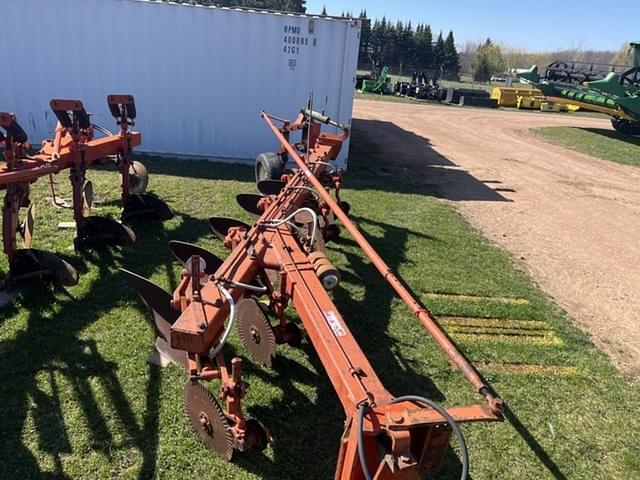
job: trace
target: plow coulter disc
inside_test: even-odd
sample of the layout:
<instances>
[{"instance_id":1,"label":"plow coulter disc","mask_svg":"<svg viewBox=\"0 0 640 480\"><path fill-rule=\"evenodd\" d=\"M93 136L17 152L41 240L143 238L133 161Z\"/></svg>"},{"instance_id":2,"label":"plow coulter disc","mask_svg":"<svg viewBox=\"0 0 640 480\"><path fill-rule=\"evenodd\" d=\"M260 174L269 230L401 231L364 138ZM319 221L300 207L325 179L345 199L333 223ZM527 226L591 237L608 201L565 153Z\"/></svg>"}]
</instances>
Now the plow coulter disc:
<instances>
[{"instance_id":1,"label":"plow coulter disc","mask_svg":"<svg viewBox=\"0 0 640 480\"><path fill-rule=\"evenodd\" d=\"M171 220L174 216L174 212L163 200L152 194L136 194L130 195L124 205L121 217L124 222L134 217L142 216L159 221Z\"/></svg>"},{"instance_id":2,"label":"plow coulter disc","mask_svg":"<svg viewBox=\"0 0 640 480\"><path fill-rule=\"evenodd\" d=\"M108 218L97 216L90 216L85 218L83 222L78 228L77 247L105 245L132 246L136 238L132 230L128 227L114 220Z\"/></svg>"},{"instance_id":3,"label":"plow coulter disc","mask_svg":"<svg viewBox=\"0 0 640 480\"><path fill-rule=\"evenodd\" d=\"M141 194L145 192L147 188L149 181L149 176L146 168L143 163L137 161L133 161L129 168L128 175L129 173L129 193L134 194Z\"/></svg>"},{"instance_id":4,"label":"plow coulter disc","mask_svg":"<svg viewBox=\"0 0 640 480\"><path fill-rule=\"evenodd\" d=\"M171 348L169 343L170 333L170 329L181 313L171 308L172 295L167 292L146 278L124 269L120 269L121 272L136 290L143 301L152 314L157 337L155 344L156 349L161 356L167 361L187 367L187 356L185 352Z\"/></svg>"},{"instance_id":5,"label":"plow coulter disc","mask_svg":"<svg viewBox=\"0 0 640 480\"><path fill-rule=\"evenodd\" d=\"M183 399L185 415L189 421L194 431L199 437L205 445L222 457L228 460L232 459L233 449L233 438L229 424L220 406L208 389L198 382L196 383L188 381L184 388L184 395Z\"/></svg>"},{"instance_id":6,"label":"plow coulter disc","mask_svg":"<svg viewBox=\"0 0 640 480\"><path fill-rule=\"evenodd\" d=\"M213 232L219 239L223 241L227 235L230 228L235 227L242 227L248 231L251 227L245 223L241 221L229 218L221 217L210 217L209 220L209 225Z\"/></svg>"},{"instance_id":7,"label":"plow coulter disc","mask_svg":"<svg viewBox=\"0 0 640 480\"><path fill-rule=\"evenodd\" d=\"M258 203L263 197L262 195L252 194L239 194L235 197L240 207L256 218L261 216L263 212L258 208Z\"/></svg>"},{"instance_id":8,"label":"plow coulter disc","mask_svg":"<svg viewBox=\"0 0 640 480\"><path fill-rule=\"evenodd\" d=\"M276 341L273 329L263 309L258 301L253 298L246 298L237 303L237 327L241 340L254 359L258 362L270 368L276 353Z\"/></svg>"},{"instance_id":9,"label":"plow coulter disc","mask_svg":"<svg viewBox=\"0 0 640 480\"><path fill-rule=\"evenodd\" d=\"M260 180L257 185L258 190L264 195L278 195L283 188L286 184L280 180Z\"/></svg>"},{"instance_id":10,"label":"plow coulter disc","mask_svg":"<svg viewBox=\"0 0 640 480\"><path fill-rule=\"evenodd\" d=\"M169 242L170 248L175 257L184 264L194 255L198 255L205 261L206 265L204 272L208 275L214 274L223 263L223 260L218 257L214 254L196 245L180 241L173 240Z\"/></svg>"}]
</instances>

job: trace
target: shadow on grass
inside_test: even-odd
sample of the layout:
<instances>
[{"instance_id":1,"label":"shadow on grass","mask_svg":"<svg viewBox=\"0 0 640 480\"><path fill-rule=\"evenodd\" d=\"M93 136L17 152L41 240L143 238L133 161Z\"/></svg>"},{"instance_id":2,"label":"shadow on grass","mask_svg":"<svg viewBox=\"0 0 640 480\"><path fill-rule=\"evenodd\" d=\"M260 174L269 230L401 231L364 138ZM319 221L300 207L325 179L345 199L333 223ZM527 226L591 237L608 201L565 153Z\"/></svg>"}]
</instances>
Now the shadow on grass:
<instances>
[{"instance_id":1,"label":"shadow on grass","mask_svg":"<svg viewBox=\"0 0 640 480\"><path fill-rule=\"evenodd\" d=\"M151 187L153 184L153 175L164 175L198 179L199 180L255 182L254 159L214 158L209 159L159 155L144 153L134 154L134 159L144 164L149 174ZM107 171L117 173L117 169L114 163L93 166L90 171ZM278 147L274 141L274 150Z\"/></svg>"},{"instance_id":2,"label":"shadow on grass","mask_svg":"<svg viewBox=\"0 0 640 480\"><path fill-rule=\"evenodd\" d=\"M374 266L357 255L347 253L341 246L354 245L353 240L340 238L337 250L344 254L355 274L342 274L343 280L353 283L362 283L367 286L362 300L357 301L346 291L339 287L334 291L336 300L350 328L371 361L380 377L390 391L398 396L408 394L424 396L441 403L447 399L430 379L417 373L412 369L410 360L401 355L402 349L387 332L388 322L391 317L391 308L395 295L381 278ZM383 229L382 240L371 239L372 243L395 273L407 260L404 254L407 241L410 236L418 236L433 241L442 241L435 237L406 229L362 218L353 218L361 224L370 224ZM505 420L510 423L549 472L557 480L567 480L559 467L513 410L507 406L505 410ZM444 461L442 474L433 478L459 478L461 467L460 460L450 446ZM375 318L362 318L362 311L376 311ZM359 322L349 322L349 318L359 318ZM429 341L426 335L418 341ZM499 392L492 393L499 396Z\"/></svg>"},{"instance_id":3,"label":"shadow on grass","mask_svg":"<svg viewBox=\"0 0 640 480\"><path fill-rule=\"evenodd\" d=\"M512 409L506 404L504 412L505 419L510 423L527 444L553 477L557 480L566 480L567 477L562 473L559 467L533 435L521 421Z\"/></svg>"},{"instance_id":4,"label":"shadow on grass","mask_svg":"<svg viewBox=\"0 0 640 480\"><path fill-rule=\"evenodd\" d=\"M168 233L158 224L140 222L133 225L139 240L132 250L89 253L86 258L99 270L96 279L81 302L71 298L58 302L54 318L45 319L56 299L50 291L31 292L22 305L29 311L26 329L0 345L0 388L2 403L0 451L6 452L0 460L0 478L65 477L61 455L71 453L71 435L64 422L62 402L56 372L61 373L69 384L88 428L89 447L109 457L114 448L114 436L92 388L92 379L97 379L126 434L126 440L142 453L143 461L137 478L152 478L156 473L159 421L158 414L162 372L150 365L146 374L145 408L141 423L137 418L119 380L117 365L103 358L94 341L80 338L81 332L113 309L124 299L133 300L137 296L120 277L115 267L123 265L146 277L164 267L173 287L177 284L173 267L174 262L167 245ZM302 348L311 363L313 370L287 357L279 357L272 372L246 364L247 371L257 376L281 393L269 402L258 399L248 410L251 416L263 422L274 433L273 460L257 451L236 456L236 464L269 480L288 478L332 478L345 416L313 347L304 343ZM388 331L395 296L370 264L352 250L353 242L342 238L336 246L345 256L353 273L345 272L344 281L365 286L364 298L357 300L341 287L334 291L336 301L349 326L389 390L397 395L416 394L444 402L444 395L427 377L416 372ZM203 178L250 180L253 174L250 168L200 162L173 162L162 159L152 165L152 172ZM407 261L405 251L409 237L418 233L394 226L360 219L363 224L369 222L384 230L384 238L375 245L394 271ZM358 174L359 162L354 162L355 175L349 174L349 183L364 188L391 190L397 186L413 193L427 194L420 185L389 182L374 173ZM22 439L31 411L40 449L53 457L54 473L46 475L36 457ZM209 233L207 222L183 214L180 226L169 234L171 238L192 242ZM458 457L449 449L441 479L458 478L461 468ZM315 398L310 398L299 385L315 386ZM362 317L366 311L376 312L375 318ZM539 446L524 427L516 430L527 435ZM439 239L425 235L431 242Z\"/></svg>"},{"instance_id":5,"label":"shadow on grass","mask_svg":"<svg viewBox=\"0 0 640 480\"><path fill-rule=\"evenodd\" d=\"M40 448L52 457L54 466L51 478L65 478L61 455L72 452L64 420L56 374L61 374L70 385L72 391L80 406L90 436L89 447L109 457L115 441L96 399L90 380L95 378L106 393L130 440L143 454L143 464L140 475L147 477L155 471L155 451L157 443L157 418L160 377L156 370L149 368L147 386L147 410L142 427L138 424L117 376L117 365L104 359L99 352L95 341L80 339L79 335L82 330L113 308L119 297L111 268L115 260L111 252L105 251L91 253L91 260L99 266L99 276L81 303L71 298L57 303L60 307L52 316L49 307L57 302L50 290L42 290L38 296L33 290L23 303L23 308L30 310L26 328L10 341L4 342L0 357L2 384L4 390L0 428L3 432L1 451L12 453L0 462L0 478L29 478L46 477L37 460L21 439L27 417L31 410ZM41 378L46 371L46 380ZM44 382L48 388L41 388Z\"/></svg>"},{"instance_id":6,"label":"shadow on grass","mask_svg":"<svg viewBox=\"0 0 640 480\"><path fill-rule=\"evenodd\" d=\"M353 273L343 273L343 280L355 284L365 284L365 290L362 299L356 301L348 291L340 287L334 290L334 296L348 325L388 390L396 396L415 395L426 397L440 403L446 402L446 397L428 377L415 371L411 364L412 360L403 355L402 345L391 336L388 330L392 315L392 306L397 297L389 285L382 279L374 266L368 261L357 254L349 253L346 248L356 244L351 240L341 237L337 243L337 249L344 255ZM370 238L371 242L393 272L397 272L400 266L408 261L405 255L406 245L410 237L417 236L433 242L441 242L439 238L430 235L391 225L363 218L353 218L361 224L369 224L382 229L381 238ZM444 460L442 471L433 477L439 479L459 479L462 467L459 457L450 446ZM430 341L426 333L416 341L421 342ZM375 317L363 316L363 312L375 312Z\"/></svg>"},{"instance_id":7,"label":"shadow on grass","mask_svg":"<svg viewBox=\"0 0 640 480\"><path fill-rule=\"evenodd\" d=\"M257 475L266 480L277 480L291 478L331 478L335 470L339 441L342 432L344 417L339 401L330 384L315 351L309 343L303 343L301 347L313 366L313 371L293 359L280 355L276 359L271 371L250 366L248 370L282 393L268 403L260 402L248 408L247 413L253 418L259 419L272 434L273 460L257 450L235 456L234 462L240 467ZM302 385L315 387L315 398L311 398L302 389ZM301 459L314 457L314 462L305 462Z\"/></svg>"},{"instance_id":8,"label":"shadow on grass","mask_svg":"<svg viewBox=\"0 0 640 480\"><path fill-rule=\"evenodd\" d=\"M394 192L427 195L454 201L488 201L511 202L499 192L515 192L509 188L492 188L491 184L500 184L495 180L479 180L436 151L428 139L403 129L390 122L375 120L353 119L350 149L350 160L347 178L349 189L373 189Z\"/></svg>"},{"instance_id":9,"label":"shadow on grass","mask_svg":"<svg viewBox=\"0 0 640 480\"><path fill-rule=\"evenodd\" d=\"M146 252L157 251L158 255L138 256L135 250L114 250L104 249L86 252L83 259L97 268L95 279L80 302L70 295L61 300L52 289L45 286L35 287L24 296L21 307L29 312L26 327L13 338L0 343L0 413L0 452L0 478L68 478L63 469L62 455L72 453L68 430L64 420L65 408L61 398L59 380L61 374L78 404L89 439L88 448L111 458L113 449L135 447L143 457L137 478L143 479L155 477L158 441L161 371L157 366L147 365L147 372L141 376L146 384L144 416L140 424L118 378L118 365L105 359L100 353L97 342L80 338L82 331L108 313L125 299L132 299L138 295L121 278L116 267L124 265L146 276L163 267L171 273L173 260L167 245L167 235L162 225L150 222L137 225L138 238L137 249L142 243ZM126 435L124 445L120 445L113 435L95 392L94 379L98 382ZM22 439L31 412L39 449L52 457L53 473L44 472L39 461ZM181 226L171 234L188 241L194 241L208 231L207 222L183 215ZM2 313L12 312L14 307L9 305ZM152 258L161 258L160 263Z\"/></svg>"},{"instance_id":10,"label":"shadow on grass","mask_svg":"<svg viewBox=\"0 0 640 480\"><path fill-rule=\"evenodd\" d=\"M611 139L625 142L633 145L640 146L640 136L626 135L618 132L612 129L592 128L579 128L579 130L599 135Z\"/></svg>"},{"instance_id":11,"label":"shadow on grass","mask_svg":"<svg viewBox=\"0 0 640 480\"><path fill-rule=\"evenodd\" d=\"M155 174L192 178L204 180L255 182L255 177L254 168L252 163L247 165L205 160L201 159L179 159L150 155L140 155L135 158L144 163L150 173L151 178Z\"/></svg>"}]
</instances>

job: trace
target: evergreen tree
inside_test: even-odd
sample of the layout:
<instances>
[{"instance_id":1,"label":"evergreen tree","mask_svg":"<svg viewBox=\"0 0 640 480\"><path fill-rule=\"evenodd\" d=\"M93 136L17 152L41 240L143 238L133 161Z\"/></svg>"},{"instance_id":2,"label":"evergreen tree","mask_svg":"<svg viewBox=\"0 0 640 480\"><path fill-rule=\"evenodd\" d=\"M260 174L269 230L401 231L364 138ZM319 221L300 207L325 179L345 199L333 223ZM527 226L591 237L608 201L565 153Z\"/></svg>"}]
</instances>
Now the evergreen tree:
<instances>
[{"instance_id":1,"label":"evergreen tree","mask_svg":"<svg viewBox=\"0 0 640 480\"><path fill-rule=\"evenodd\" d=\"M322 13L321 11L321 16L327 16L326 6L323 6ZM343 15L344 17L344 14Z\"/></svg>"},{"instance_id":2,"label":"evergreen tree","mask_svg":"<svg viewBox=\"0 0 640 480\"><path fill-rule=\"evenodd\" d=\"M396 35L397 39L397 52L396 56L397 62L402 64L404 66L415 66L415 51L416 53L415 35L411 24L410 22L405 25L400 27Z\"/></svg>"},{"instance_id":3,"label":"evergreen tree","mask_svg":"<svg viewBox=\"0 0 640 480\"><path fill-rule=\"evenodd\" d=\"M433 37L430 25L423 25L421 24L416 32L416 38L415 42L416 46L416 68L430 69L433 68L434 62L433 41Z\"/></svg>"},{"instance_id":4,"label":"evergreen tree","mask_svg":"<svg viewBox=\"0 0 640 480\"><path fill-rule=\"evenodd\" d=\"M376 64L380 63L382 60L384 46L387 39L387 26L386 17L383 17L381 21L376 19L371 32L371 60Z\"/></svg>"},{"instance_id":5,"label":"evergreen tree","mask_svg":"<svg viewBox=\"0 0 640 480\"><path fill-rule=\"evenodd\" d=\"M485 43L480 46L477 50L473 67L474 71L474 80L479 81L489 81L492 75L502 73L505 68L505 62L500 47L494 43L488 38Z\"/></svg>"},{"instance_id":6,"label":"evergreen tree","mask_svg":"<svg viewBox=\"0 0 640 480\"><path fill-rule=\"evenodd\" d=\"M306 0L187 0L191 3L203 5L213 5L223 7L228 7L237 6L251 8L258 8L275 10L299 13L306 13ZM177 0L183 2L186 0Z\"/></svg>"},{"instance_id":7,"label":"evergreen tree","mask_svg":"<svg viewBox=\"0 0 640 480\"><path fill-rule=\"evenodd\" d=\"M272 4L270 8L283 11L299 13L306 13L306 0L274 0L266 2Z\"/></svg>"},{"instance_id":8,"label":"evergreen tree","mask_svg":"<svg viewBox=\"0 0 640 480\"><path fill-rule=\"evenodd\" d=\"M360 43L360 47L358 61L360 63L364 63L369 61L371 53L370 52L371 26L370 20L367 17L366 9L360 13L359 17L362 22L361 30Z\"/></svg>"},{"instance_id":9,"label":"evergreen tree","mask_svg":"<svg viewBox=\"0 0 640 480\"><path fill-rule=\"evenodd\" d=\"M450 31L444 43L444 60L443 62L444 70L449 73L453 77L459 77L460 66L458 53L455 46L454 36L452 31Z\"/></svg>"},{"instance_id":10,"label":"evergreen tree","mask_svg":"<svg viewBox=\"0 0 640 480\"><path fill-rule=\"evenodd\" d=\"M436 41L433 52L433 67L438 70L443 70L445 67L446 56L445 51L444 40L441 32L440 32Z\"/></svg>"}]
</instances>

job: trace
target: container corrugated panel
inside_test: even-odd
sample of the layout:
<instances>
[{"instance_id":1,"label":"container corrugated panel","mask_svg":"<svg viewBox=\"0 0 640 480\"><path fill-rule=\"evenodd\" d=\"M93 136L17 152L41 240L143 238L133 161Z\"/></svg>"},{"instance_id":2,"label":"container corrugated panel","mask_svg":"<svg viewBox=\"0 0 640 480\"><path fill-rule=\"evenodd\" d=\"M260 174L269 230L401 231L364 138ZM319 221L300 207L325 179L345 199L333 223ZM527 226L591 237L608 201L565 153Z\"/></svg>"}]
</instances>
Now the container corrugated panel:
<instances>
[{"instance_id":1,"label":"container corrugated panel","mask_svg":"<svg viewBox=\"0 0 640 480\"><path fill-rule=\"evenodd\" d=\"M314 93L314 109L323 110L335 120L349 124L351 119L360 31L360 21L258 11L185 5L138 0L2 0L2 27L0 31L0 49L5 55L0 94L0 111L15 112L33 143L51 137L56 123L48 105L51 98L81 99L97 124L116 129L106 104L106 95L113 93L129 93L135 95L138 113L136 128L143 133L142 152L235 159L251 159L261 152L274 150L278 144L259 116L260 109L291 119ZM339 162L345 165L348 143L343 149Z\"/></svg>"}]
</instances>

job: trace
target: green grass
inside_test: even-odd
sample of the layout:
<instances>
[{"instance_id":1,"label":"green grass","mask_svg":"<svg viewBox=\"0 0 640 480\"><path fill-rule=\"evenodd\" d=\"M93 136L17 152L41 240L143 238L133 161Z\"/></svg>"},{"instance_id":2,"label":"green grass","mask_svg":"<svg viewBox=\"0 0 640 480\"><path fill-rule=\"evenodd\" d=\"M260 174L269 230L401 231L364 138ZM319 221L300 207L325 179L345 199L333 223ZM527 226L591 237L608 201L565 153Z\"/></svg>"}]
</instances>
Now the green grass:
<instances>
[{"instance_id":1,"label":"green grass","mask_svg":"<svg viewBox=\"0 0 640 480\"><path fill-rule=\"evenodd\" d=\"M399 103L417 105L427 105L432 104L429 102L417 101L413 99L407 97L392 95L385 95L374 93L366 92L364 93L357 91L355 93L355 100L371 100L388 102L395 103Z\"/></svg>"},{"instance_id":2,"label":"green grass","mask_svg":"<svg viewBox=\"0 0 640 480\"><path fill-rule=\"evenodd\" d=\"M544 127L533 130L547 141L599 158L623 164L640 166L640 137L621 134L612 129L606 129L566 127Z\"/></svg>"},{"instance_id":3,"label":"green grass","mask_svg":"<svg viewBox=\"0 0 640 480\"><path fill-rule=\"evenodd\" d=\"M251 168L213 163L143 159L152 174L150 187L178 211L176 218L164 224L134 223L138 239L134 248L76 256L71 249L73 232L57 230L57 222L70 220L71 212L49 207L45 181L34 184L34 199L39 209L35 247L53 249L66 256L81 270L81 282L67 292L42 287L33 289L0 312L0 479L101 478L332 479L344 416L339 403L310 344L304 343L302 348L281 347L274 370L247 363L246 411L271 429L275 440L264 453L237 454L232 464L219 460L200 445L182 416L183 371L173 366L161 370L146 364L155 338L145 308L117 271L123 265L169 289L177 285L180 269L166 246L171 238L195 242L223 256L226 252L208 231L206 217L220 215L248 219L233 200L237 193L254 191ZM639 422L640 389L617 371L505 255L493 247L447 204L433 198L421 183L399 182L380 172L383 160L369 140L355 137L344 199L351 202L354 219L389 263L443 321L450 334L508 404L507 422L497 424L465 425L474 479L640 479ZM329 251L344 279L333 295L345 319L387 387L395 394L419 394L452 406L481 401L459 373L455 372L416 320L389 291L353 242L345 236ZM115 172L92 171L90 176L103 204L95 213L116 216L118 211L118 190ZM459 478L459 460L451 449L441 479ZM228 351L246 354L234 332ZM64 172L57 181L67 182Z\"/></svg>"}]
</instances>

